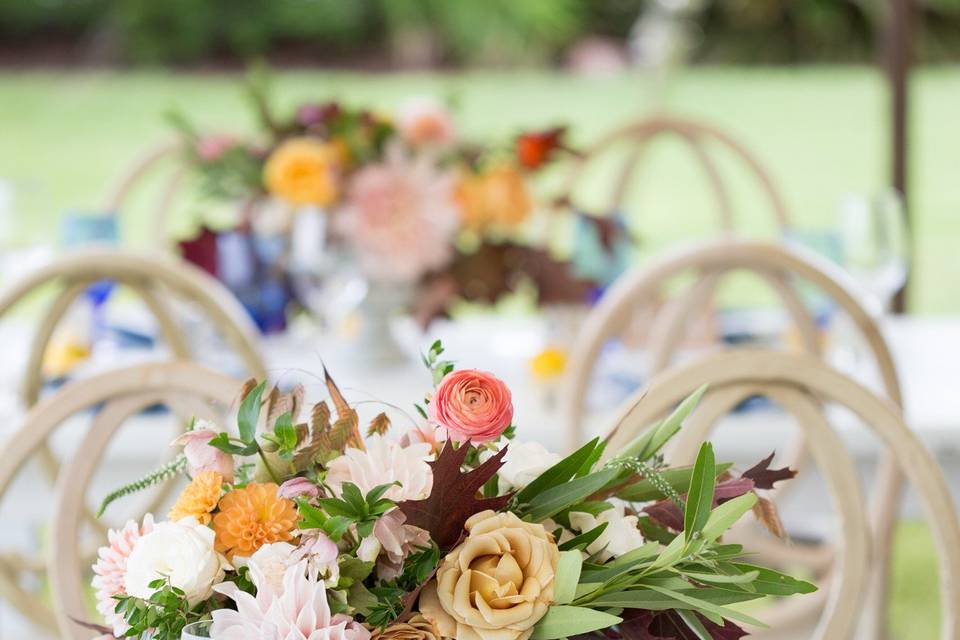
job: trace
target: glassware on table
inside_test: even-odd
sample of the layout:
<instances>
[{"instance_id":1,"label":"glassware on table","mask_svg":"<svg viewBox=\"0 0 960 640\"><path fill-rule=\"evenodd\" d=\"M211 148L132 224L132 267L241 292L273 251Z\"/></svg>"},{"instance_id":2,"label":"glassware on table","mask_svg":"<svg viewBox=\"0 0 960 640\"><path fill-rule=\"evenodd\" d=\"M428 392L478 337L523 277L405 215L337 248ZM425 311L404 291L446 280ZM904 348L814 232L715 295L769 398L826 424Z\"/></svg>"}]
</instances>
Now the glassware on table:
<instances>
[{"instance_id":1,"label":"glassware on table","mask_svg":"<svg viewBox=\"0 0 960 640\"><path fill-rule=\"evenodd\" d=\"M888 312L892 307L893 298L906 282L909 259L909 240L905 222L903 202L899 193L892 189L871 197L863 194L851 194L844 199L841 210L841 232L843 240L844 265L868 295L868 301L880 314Z\"/></svg>"},{"instance_id":2,"label":"glassware on table","mask_svg":"<svg viewBox=\"0 0 960 640\"><path fill-rule=\"evenodd\" d=\"M210 632L212 621L207 620L189 624L182 630L181 640L207 640L212 637Z\"/></svg>"}]
</instances>

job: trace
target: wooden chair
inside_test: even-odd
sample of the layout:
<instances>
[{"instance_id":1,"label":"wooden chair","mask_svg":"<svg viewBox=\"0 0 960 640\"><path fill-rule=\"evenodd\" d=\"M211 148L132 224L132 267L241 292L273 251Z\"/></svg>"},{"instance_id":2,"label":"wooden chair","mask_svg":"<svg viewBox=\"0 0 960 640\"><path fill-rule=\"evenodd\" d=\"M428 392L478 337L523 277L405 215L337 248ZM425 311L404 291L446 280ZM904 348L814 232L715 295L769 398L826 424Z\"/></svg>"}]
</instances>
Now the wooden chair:
<instances>
[{"instance_id":1,"label":"wooden chair","mask_svg":"<svg viewBox=\"0 0 960 640\"><path fill-rule=\"evenodd\" d=\"M897 406L902 405L902 396L895 367L888 347L875 321L858 301L855 286L845 272L811 252L766 242L730 238L703 242L664 254L621 278L608 292L589 316L573 350L564 398L568 440L571 446L582 441L582 414L592 372L602 345L618 334L640 306L659 299L665 283L678 276L694 274L694 279L688 290L672 298L653 320L649 338L651 370L655 373L669 366L679 350L691 318L697 317L713 298L722 279L731 273L748 271L761 277L777 294L800 338L801 349L819 357L821 350L815 319L803 302L797 289L799 283L811 285L831 299L850 319L869 347L881 380L884 394ZM872 515L875 543L883 550L871 586L874 591L870 599L877 629L882 628L888 582L888 560L893 538L903 481L894 458L886 455L881 458ZM801 465L806 450L802 439L794 445L789 461L793 466ZM807 560L821 568L830 562L830 554L824 549L816 556Z\"/></svg>"},{"instance_id":2,"label":"wooden chair","mask_svg":"<svg viewBox=\"0 0 960 640\"><path fill-rule=\"evenodd\" d=\"M114 215L121 215L138 189L142 188L145 179L158 176L166 168L168 175L164 176L157 195L153 200L150 229L153 237L164 250L175 251L176 246L170 234L170 212L183 186L187 173L187 168L181 163L171 168L166 167L170 160L183 152L183 144L179 142L170 142L153 148L137 159L130 165L113 187L106 201L104 210Z\"/></svg>"},{"instance_id":3,"label":"wooden chair","mask_svg":"<svg viewBox=\"0 0 960 640\"><path fill-rule=\"evenodd\" d=\"M615 424L620 425L611 436L606 451L615 452L657 419L670 411L677 403L704 384L710 385L706 394L675 439L674 446L667 455L671 465L691 464L701 443L708 437L717 420L750 396L767 396L795 417L806 435L814 460L827 481L839 523L841 541L829 591L819 596L827 602L812 637L818 640L842 640L853 638L873 576L871 568L881 551L871 544L871 535L854 461L827 419L823 404L839 405L855 413L895 457L921 502L939 554L942 609L941 639L952 640L960 638L960 525L949 489L934 460L902 420L898 407L809 355L785 353L761 349L743 349L707 355L693 363L664 372L626 403ZM774 625L775 633L769 637L786 638L787 629Z\"/></svg>"},{"instance_id":4,"label":"wooden chair","mask_svg":"<svg viewBox=\"0 0 960 640\"><path fill-rule=\"evenodd\" d=\"M599 213L607 216L623 209L632 183L636 177L645 151L652 140L659 137L674 136L686 143L695 159L702 169L712 190L718 207L720 230L729 231L735 229L734 209L727 186L724 182L713 152L716 148L724 149L741 162L756 181L770 206L777 225L782 231L789 227L788 209L770 174L756 156L730 135L707 123L671 115L658 115L632 123L608 134L586 149L585 153L572 163L565 181L566 189L557 200L562 203L575 205L577 198L576 189L581 184L590 164L618 145L628 145L626 158L617 174L607 205Z\"/></svg>"},{"instance_id":5,"label":"wooden chair","mask_svg":"<svg viewBox=\"0 0 960 640\"><path fill-rule=\"evenodd\" d=\"M184 328L177 321L177 314L170 304L172 298L181 299L200 308L237 354L250 376L265 380L267 373L257 345L257 331L245 310L221 284L200 269L167 256L140 254L111 249L89 249L70 253L31 273L26 274L0 293L0 317L40 289L51 286L59 289L42 318L30 344L21 393L22 406L29 409L38 402L43 387L42 360L57 326L75 300L94 282L109 279L130 290L140 298L156 319L162 336L177 361L194 359ZM46 444L41 444L37 453L40 464L51 479L57 476L58 462ZM0 573L0 590L17 581L13 567L21 562L0 556L0 564L8 564ZM88 514L91 523L100 524ZM162 500L164 496L158 493L156 500Z\"/></svg>"},{"instance_id":6,"label":"wooden chair","mask_svg":"<svg viewBox=\"0 0 960 640\"><path fill-rule=\"evenodd\" d=\"M103 496L88 496L88 486L111 439L124 422L148 407L163 403L176 411L224 423L221 419L238 398L242 386L237 380L189 362L172 362L140 365L110 371L90 378L69 383L56 393L44 398L29 411L20 430L8 441L0 466L0 495L4 494L27 460L42 449L57 427L75 428L74 416L93 411L94 417L81 445L63 467L57 477L50 534L47 574L52 587L53 605L51 612L39 597L5 581L0 581L0 593L31 618L58 631L58 637L71 640L89 639L95 634L70 619L91 620L85 590L89 582L90 558L84 549L83 515L91 497L97 502ZM129 511L137 521L142 517L141 505ZM106 543L98 537L92 548Z\"/></svg>"}]
</instances>

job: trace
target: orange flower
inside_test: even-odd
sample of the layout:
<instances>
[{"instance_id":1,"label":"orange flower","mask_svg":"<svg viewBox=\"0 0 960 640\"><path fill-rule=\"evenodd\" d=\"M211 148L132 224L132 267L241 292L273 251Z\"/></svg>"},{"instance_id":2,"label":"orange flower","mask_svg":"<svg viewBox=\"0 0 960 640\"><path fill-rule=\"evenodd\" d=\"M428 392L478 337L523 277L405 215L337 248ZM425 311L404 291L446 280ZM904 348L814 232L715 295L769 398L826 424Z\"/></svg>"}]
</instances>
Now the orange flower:
<instances>
[{"instance_id":1,"label":"orange flower","mask_svg":"<svg viewBox=\"0 0 960 640\"><path fill-rule=\"evenodd\" d=\"M167 517L172 521L177 521L186 517L195 517L199 523L205 525L210 523L212 517L211 513L217 506L224 477L217 471L210 470L199 473L183 491L170 511Z\"/></svg>"},{"instance_id":2,"label":"orange flower","mask_svg":"<svg viewBox=\"0 0 960 640\"><path fill-rule=\"evenodd\" d=\"M289 541L299 518L293 502L278 496L278 486L273 483L251 483L245 487L228 492L220 501L220 511L213 518L213 525L216 535L216 550L230 558L234 555L250 556L264 544Z\"/></svg>"},{"instance_id":3,"label":"orange flower","mask_svg":"<svg viewBox=\"0 0 960 640\"><path fill-rule=\"evenodd\" d=\"M516 141L516 156L521 165L528 169L533 170L539 169L551 159L556 151L562 147L561 139L566 130L564 126L547 130L521 134Z\"/></svg>"},{"instance_id":4,"label":"orange flower","mask_svg":"<svg viewBox=\"0 0 960 640\"><path fill-rule=\"evenodd\" d=\"M309 138L293 138L284 142L271 153L264 166L263 173L264 184L271 194L294 205L308 205L325 206L333 203L338 194L337 175L341 152L335 145Z\"/></svg>"},{"instance_id":5,"label":"orange flower","mask_svg":"<svg viewBox=\"0 0 960 640\"><path fill-rule=\"evenodd\" d=\"M523 221L532 210L532 202L524 179L517 167L505 163L497 165L482 173L464 175L456 187L455 197L460 207L465 222L469 227L482 228L491 224L506 226L516 225Z\"/></svg>"}]
</instances>

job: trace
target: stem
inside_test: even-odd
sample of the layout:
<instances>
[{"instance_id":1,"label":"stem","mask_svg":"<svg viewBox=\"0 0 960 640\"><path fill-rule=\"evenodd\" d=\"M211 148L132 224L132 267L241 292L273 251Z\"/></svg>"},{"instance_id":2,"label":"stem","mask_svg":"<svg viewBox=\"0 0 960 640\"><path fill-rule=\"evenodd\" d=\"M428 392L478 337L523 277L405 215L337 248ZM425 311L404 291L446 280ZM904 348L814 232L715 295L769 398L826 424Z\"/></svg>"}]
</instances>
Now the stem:
<instances>
[{"instance_id":1,"label":"stem","mask_svg":"<svg viewBox=\"0 0 960 640\"><path fill-rule=\"evenodd\" d=\"M280 484L280 481L274 472L267 460L264 454L263 450L258 448L258 454L265 468L273 481L278 485Z\"/></svg>"}]
</instances>

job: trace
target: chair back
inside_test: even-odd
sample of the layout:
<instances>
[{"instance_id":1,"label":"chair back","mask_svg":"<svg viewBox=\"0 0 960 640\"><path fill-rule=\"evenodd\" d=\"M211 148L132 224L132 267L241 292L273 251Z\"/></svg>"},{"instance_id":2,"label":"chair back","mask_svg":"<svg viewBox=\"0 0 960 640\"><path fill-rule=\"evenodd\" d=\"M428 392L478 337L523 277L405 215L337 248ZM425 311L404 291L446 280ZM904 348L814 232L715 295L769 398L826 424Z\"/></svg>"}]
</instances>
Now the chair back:
<instances>
[{"instance_id":1,"label":"chair back","mask_svg":"<svg viewBox=\"0 0 960 640\"><path fill-rule=\"evenodd\" d=\"M829 591L820 595L826 601L813 637L818 640L841 640L854 637L871 585L873 564L884 551L873 546L856 466L833 425L837 412L824 411L835 404L854 413L879 439L886 450L894 457L918 496L933 535L939 561L942 608L941 639L952 640L960 637L960 521L948 488L936 462L902 420L898 407L809 355L785 353L759 349L742 349L708 355L690 364L673 368L656 377L647 388L625 404L606 450L611 453L618 450L700 386L708 383L707 393L675 439L675 447L666 455L672 465L692 464L700 443L708 438L716 422L744 400L758 395L768 397L792 415L804 432L813 457L829 488L840 529ZM784 631L769 619L777 633Z\"/></svg>"},{"instance_id":2,"label":"chair back","mask_svg":"<svg viewBox=\"0 0 960 640\"><path fill-rule=\"evenodd\" d=\"M660 115L638 121L609 133L587 149L581 157L573 161L565 182L566 191L556 200L576 205L577 196L576 191L583 181L589 165L617 145L628 145L626 159L618 172L606 206L600 213L608 215L623 209L631 186L639 171L644 152L655 138L673 136L684 142L703 171L715 198L719 215L720 230L729 231L735 228L734 209L728 187L724 180L715 156L716 149L723 149L741 162L755 180L769 204L777 227L782 230L789 228L789 217L787 207L771 176L757 157L742 144L719 128L703 122L671 115Z\"/></svg>"},{"instance_id":3,"label":"chair back","mask_svg":"<svg viewBox=\"0 0 960 640\"><path fill-rule=\"evenodd\" d=\"M603 345L621 333L638 309L658 303L668 282L679 276L691 275L695 278L688 290L672 298L653 320L649 338L651 370L656 373L670 364L685 336L690 318L696 316L713 297L723 277L736 272L753 272L770 285L779 298L799 336L803 350L819 355L821 350L816 321L813 314L805 305L797 288L801 284L811 285L824 294L848 316L869 347L881 379L884 393L899 406L903 401L892 355L875 321L859 301L855 285L844 271L809 251L768 242L734 238L725 238L699 242L664 253L621 277L605 294L588 316L572 350L571 365L565 379L564 408L569 446L576 446L583 438L582 415L592 374Z\"/></svg>"},{"instance_id":4,"label":"chair back","mask_svg":"<svg viewBox=\"0 0 960 640\"><path fill-rule=\"evenodd\" d=\"M162 335L177 360L193 358L184 328L178 324L176 312L169 306L172 298L192 303L199 307L240 358L250 375L261 379L266 377L266 369L257 346L258 332L249 315L232 294L214 278L197 267L168 256L104 248L73 251L16 280L0 294L0 317L43 286L55 285L58 291L41 319L30 346L21 396L26 407L32 406L38 400L43 384L42 363L54 331L73 303L91 284L103 280L110 280L129 289L142 300L156 320Z\"/></svg>"},{"instance_id":5,"label":"chair back","mask_svg":"<svg viewBox=\"0 0 960 640\"><path fill-rule=\"evenodd\" d=\"M54 394L44 398L31 409L19 430L8 441L0 466L0 496L4 495L28 459L44 447L52 433L62 426L66 429L76 428L78 415L93 412L90 427L57 476L46 568L52 591L52 612L43 603L40 597L17 584L8 571L0 572L3 595L31 618L44 616L47 628L56 625L59 637L71 640L87 640L95 634L72 620L91 620L92 616L87 607L86 589L95 548L105 543L105 538L86 549L89 538L81 524L92 498L96 501L103 496L89 496L91 481L111 440L125 421L156 405L165 405L179 415L193 415L219 422L238 399L242 386L237 380L189 362L170 362L138 365L114 370L87 379L71 382ZM139 522L143 500L132 500L129 512ZM0 559L8 564L10 555L3 555Z\"/></svg>"}]
</instances>

